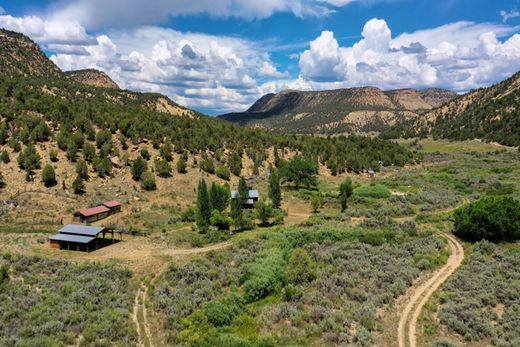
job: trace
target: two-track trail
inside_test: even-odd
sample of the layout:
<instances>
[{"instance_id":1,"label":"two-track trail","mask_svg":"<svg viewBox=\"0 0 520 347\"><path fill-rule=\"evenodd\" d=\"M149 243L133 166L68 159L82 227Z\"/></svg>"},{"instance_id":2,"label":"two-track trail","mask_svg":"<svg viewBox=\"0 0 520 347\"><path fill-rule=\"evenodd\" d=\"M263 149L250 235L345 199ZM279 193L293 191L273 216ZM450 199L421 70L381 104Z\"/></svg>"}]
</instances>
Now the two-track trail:
<instances>
[{"instance_id":1,"label":"two-track trail","mask_svg":"<svg viewBox=\"0 0 520 347\"><path fill-rule=\"evenodd\" d=\"M424 306L433 294L456 270L461 265L464 258L464 251L462 246L456 238L446 233L440 234L446 238L451 254L446 264L434 273L431 278L414 290L411 297L401 314L398 327L398 347L417 347L417 337L416 333L417 321Z\"/></svg>"}]
</instances>

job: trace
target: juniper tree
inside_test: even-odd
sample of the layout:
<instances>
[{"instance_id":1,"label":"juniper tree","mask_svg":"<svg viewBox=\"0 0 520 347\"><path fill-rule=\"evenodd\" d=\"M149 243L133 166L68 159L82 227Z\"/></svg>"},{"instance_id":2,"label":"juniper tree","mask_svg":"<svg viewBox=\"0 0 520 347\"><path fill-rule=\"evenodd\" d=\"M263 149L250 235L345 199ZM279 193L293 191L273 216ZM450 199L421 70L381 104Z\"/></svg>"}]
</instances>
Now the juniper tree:
<instances>
[{"instance_id":1,"label":"juniper tree","mask_svg":"<svg viewBox=\"0 0 520 347\"><path fill-rule=\"evenodd\" d=\"M83 178L78 174L74 181L73 181L72 185L74 193L79 195L85 193L85 186Z\"/></svg>"},{"instance_id":2,"label":"juniper tree","mask_svg":"<svg viewBox=\"0 0 520 347\"><path fill-rule=\"evenodd\" d=\"M269 176L268 183L268 195L271 201L274 208L280 208L282 199L280 180L278 173L276 170L271 171L271 172Z\"/></svg>"},{"instance_id":3,"label":"juniper tree","mask_svg":"<svg viewBox=\"0 0 520 347\"><path fill-rule=\"evenodd\" d=\"M81 160L77 162L76 167L76 171L77 175L81 177L83 179L87 179L88 177L88 168L87 163L83 160Z\"/></svg>"},{"instance_id":4,"label":"juniper tree","mask_svg":"<svg viewBox=\"0 0 520 347\"><path fill-rule=\"evenodd\" d=\"M341 183L339 188L340 192L339 195L341 206L342 211L345 211L347 207L348 203L348 199L352 196L353 192L353 187L352 180L349 178L346 179Z\"/></svg>"},{"instance_id":5,"label":"juniper tree","mask_svg":"<svg viewBox=\"0 0 520 347\"><path fill-rule=\"evenodd\" d=\"M197 199L197 217L196 219L199 230L203 233L207 231L210 224L211 212L211 205L206 183L204 179L201 179L198 184Z\"/></svg>"},{"instance_id":6,"label":"juniper tree","mask_svg":"<svg viewBox=\"0 0 520 347\"><path fill-rule=\"evenodd\" d=\"M182 173L183 174L187 172L186 170L187 168L187 160L183 157L185 156L180 156L178 160L177 159L176 168L178 173Z\"/></svg>"},{"instance_id":7,"label":"juniper tree","mask_svg":"<svg viewBox=\"0 0 520 347\"><path fill-rule=\"evenodd\" d=\"M47 164L43 169L42 174L42 180L45 186L47 187L51 187L56 185L57 184L56 177L54 169L51 165Z\"/></svg>"},{"instance_id":8,"label":"juniper tree","mask_svg":"<svg viewBox=\"0 0 520 347\"><path fill-rule=\"evenodd\" d=\"M142 175L147 168L147 164L145 160L140 156L138 156L136 160L133 161L131 169L132 179L136 181L139 181Z\"/></svg>"}]
</instances>

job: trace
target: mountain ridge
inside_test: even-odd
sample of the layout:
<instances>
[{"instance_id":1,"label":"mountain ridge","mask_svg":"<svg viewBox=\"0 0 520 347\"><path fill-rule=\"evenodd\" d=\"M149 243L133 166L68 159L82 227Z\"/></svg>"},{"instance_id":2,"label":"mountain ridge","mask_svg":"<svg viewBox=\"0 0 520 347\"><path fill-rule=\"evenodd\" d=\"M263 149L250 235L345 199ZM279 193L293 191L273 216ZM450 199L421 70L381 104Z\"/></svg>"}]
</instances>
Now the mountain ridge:
<instances>
[{"instance_id":1,"label":"mountain ridge","mask_svg":"<svg viewBox=\"0 0 520 347\"><path fill-rule=\"evenodd\" d=\"M259 99L246 111L226 114L219 117L243 126L261 127L266 129L289 132L314 133L368 132L382 130L378 128L391 126L401 118L406 118L421 114L432 109L457 96L457 94L443 89L433 89L417 90L409 88L384 91L376 87L361 87L320 91L305 91L285 90L275 94L271 93L263 96ZM365 112L362 116L358 112Z\"/></svg>"}]
</instances>

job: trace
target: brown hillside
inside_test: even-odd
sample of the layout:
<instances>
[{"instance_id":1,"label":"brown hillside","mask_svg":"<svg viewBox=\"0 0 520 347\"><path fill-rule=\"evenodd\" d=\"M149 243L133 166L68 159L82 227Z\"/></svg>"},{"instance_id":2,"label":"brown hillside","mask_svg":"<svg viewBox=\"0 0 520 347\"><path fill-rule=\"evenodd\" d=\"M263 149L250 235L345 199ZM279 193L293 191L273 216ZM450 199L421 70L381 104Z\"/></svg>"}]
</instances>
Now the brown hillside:
<instances>
[{"instance_id":1,"label":"brown hillside","mask_svg":"<svg viewBox=\"0 0 520 347\"><path fill-rule=\"evenodd\" d=\"M105 72L94 69L84 69L86 70L69 71L64 73L68 78L72 79L84 84L93 86L98 87L114 89L120 89L119 87Z\"/></svg>"}]
</instances>

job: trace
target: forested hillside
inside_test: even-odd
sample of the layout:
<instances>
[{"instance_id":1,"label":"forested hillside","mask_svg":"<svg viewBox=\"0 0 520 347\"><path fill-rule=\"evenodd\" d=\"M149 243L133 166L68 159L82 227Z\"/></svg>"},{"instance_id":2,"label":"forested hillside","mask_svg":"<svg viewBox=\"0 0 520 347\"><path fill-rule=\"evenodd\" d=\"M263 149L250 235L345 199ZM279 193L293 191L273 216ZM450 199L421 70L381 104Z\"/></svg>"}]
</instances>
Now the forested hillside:
<instances>
[{"instance_id":1,"label":"forested hillside","mask_svg":"<svg viewBox=\"0 0 520 347\"><path fill-rule=\"evenodd\" d=\"M220 117L243 126L257 127L284 132L307 134L317 133L322 134L357 133L380 132L405 119L413 119L426 112L456 97L455 93L440 89L429 89L423 90L405 89L385 91L371 87L320 91L302 91L288 90L275 94L268 94L262 97L245 112L227 114Z\"/></svg>"},{"instance_id":2,"label":"forested hillside","mask_svg":"<svg viewBox=\"0 0 520 347\"><path fill-rule=\"evenodd\" d=\"M393 130L384 135L391 137L403 135L407 137L423 136L431 133L434 137L458 140L473 139L477 138L497 142L504 145L515 146L520 145L520 87L520 71L510 78L491 87L478 89L459 97L419 118L401 122L395 126Z\"/></svg>"}]
</instances>

